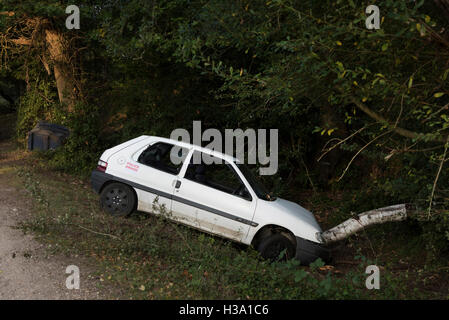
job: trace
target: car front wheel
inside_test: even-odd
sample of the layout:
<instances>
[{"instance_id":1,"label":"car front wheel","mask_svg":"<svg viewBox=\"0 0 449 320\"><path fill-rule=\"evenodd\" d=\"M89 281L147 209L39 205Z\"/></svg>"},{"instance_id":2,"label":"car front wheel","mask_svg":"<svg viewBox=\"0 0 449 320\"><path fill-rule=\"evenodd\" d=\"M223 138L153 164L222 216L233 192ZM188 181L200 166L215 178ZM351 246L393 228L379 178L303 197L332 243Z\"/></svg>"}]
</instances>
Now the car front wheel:
<instances>
[{"instance_id":1,"label":"car front wheel","mask_svg":"<svg viewBox=\"0 0 449 320\"><path fill-rule=\"evenodd\" d=\"M127 216L132 213L135 207L136 201L136 197L131 187L121 183L111 183L104 188L101 193L100 198L100 206L108 213L114 216Z\"/></svg>"},{"instance_id":2,"label":"car front wheel","mask_svg":"<svg viewBox=\"0 0 449 320\"><path fill-rule=\"evenodd\" d=\"M282 257L282 260L287 260L293 258L295 255L295 246L289 238L284 235L280 233L275 233L268 236L261 241L257 248L263 258L273 261L278 260L282 252L285 251L285 253Z\"/></svg>"}]
</instances>

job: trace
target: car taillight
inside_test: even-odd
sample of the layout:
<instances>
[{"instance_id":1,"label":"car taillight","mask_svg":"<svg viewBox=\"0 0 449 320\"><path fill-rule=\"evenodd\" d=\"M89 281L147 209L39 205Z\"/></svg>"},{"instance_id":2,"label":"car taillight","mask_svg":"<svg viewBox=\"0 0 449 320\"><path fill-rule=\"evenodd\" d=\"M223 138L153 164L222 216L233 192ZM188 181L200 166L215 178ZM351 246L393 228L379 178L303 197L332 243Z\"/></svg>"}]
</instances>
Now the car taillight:
<instances>
[{"instance_id":1,"label":"car taillight","mask_svg":"<svg viewBox=\"0 0 449 320\"><path fill-rule=\"evenodd\" d=\"M98 163L97 170L104 172L106 171L107 167L108 164L106 164L108 163L101 160Z\"/></svg>"}]
</instances>

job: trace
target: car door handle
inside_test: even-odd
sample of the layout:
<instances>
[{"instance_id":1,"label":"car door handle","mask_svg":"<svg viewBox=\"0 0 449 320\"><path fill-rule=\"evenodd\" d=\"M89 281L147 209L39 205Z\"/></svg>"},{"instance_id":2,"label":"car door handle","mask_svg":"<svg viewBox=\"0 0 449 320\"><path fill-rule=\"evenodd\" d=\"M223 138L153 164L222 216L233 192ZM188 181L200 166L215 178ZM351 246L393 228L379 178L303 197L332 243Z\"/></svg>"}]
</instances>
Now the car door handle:
<instances>
[{"instance_id":1,"label":"car door handle","mask_svg":"<svg viewBox=\"0 0 449 320\"><path fill-rule=\"evenodd\" d=\"M181 181L179 180L177 180L175 186L176 189L179 189L181 185Z\"/></svg>"}]
</instances>

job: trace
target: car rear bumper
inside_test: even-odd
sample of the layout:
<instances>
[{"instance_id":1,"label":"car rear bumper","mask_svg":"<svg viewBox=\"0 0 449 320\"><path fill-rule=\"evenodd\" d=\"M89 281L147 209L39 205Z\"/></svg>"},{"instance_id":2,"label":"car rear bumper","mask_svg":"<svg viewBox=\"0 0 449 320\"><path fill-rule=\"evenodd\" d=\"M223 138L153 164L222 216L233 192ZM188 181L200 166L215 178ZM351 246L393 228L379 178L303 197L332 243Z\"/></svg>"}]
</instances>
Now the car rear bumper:
<instances>
[{"instance_id":1,"label":"car rear bumper","mask_svg":"<svg viewBox=\"0 0 449 320\"><path fill-rule=\"evenodd\" d=\"M330 250L323 245L318 243L313 242L296 236L297 246L295 258L299 260L302 265L308 265L316 260L320 258L325 262L329 262L331 257L330 256Z\"/></svg>"},{"instance_id":2,"label":"car rear bumper","mask_svg":"<svg viewBox=\"0 0 449 320\"><path fill-rule=\"evenodd\" d=\"M100 193L101 189L106 181L110 180L110 175L98 170L93 170L91 174L91 185L93 189L96 193Z\"/></svg>"}]
</instances>

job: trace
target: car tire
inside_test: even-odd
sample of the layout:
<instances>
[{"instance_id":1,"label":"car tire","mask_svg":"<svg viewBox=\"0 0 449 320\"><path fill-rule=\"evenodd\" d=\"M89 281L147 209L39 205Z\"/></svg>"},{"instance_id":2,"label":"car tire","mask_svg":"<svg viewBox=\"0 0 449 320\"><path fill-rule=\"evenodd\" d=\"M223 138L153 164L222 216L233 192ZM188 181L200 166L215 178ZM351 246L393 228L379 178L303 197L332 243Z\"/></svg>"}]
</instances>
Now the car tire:
<instances>
[{"instance_id":1,"label":"car tire","mask_svg":"<svg viewBox=\"0 0 449 320\"><path fill-rule=\"evenodd\" d=\"M103 210L110 214L114 216L120 217L127 216L133 212L135 208L136 201L136 197L134 192L130 186L120 183L111 183L106 186L101 192L100 197L100 205Z\"/></svg>"},{"instance_id":2,"label":"car tire","mask_svg":"<svg viewBox=\"0 0 449 320\"><path fill-rule=\"evenodd\" d=\"M257 249L263 258L272 261L277 261L282 251L286 250L285 255L283 255L282 260L287 260L293 258L295 255L295 246L289 238L281 233L276 233L268 236L261 241L257 247Z\"/></svg>"}]
</instances>

